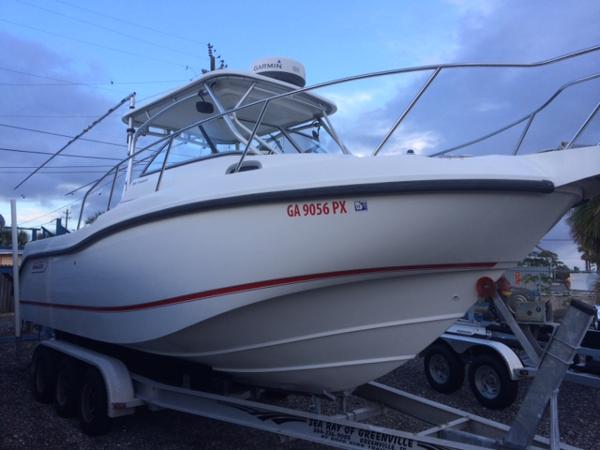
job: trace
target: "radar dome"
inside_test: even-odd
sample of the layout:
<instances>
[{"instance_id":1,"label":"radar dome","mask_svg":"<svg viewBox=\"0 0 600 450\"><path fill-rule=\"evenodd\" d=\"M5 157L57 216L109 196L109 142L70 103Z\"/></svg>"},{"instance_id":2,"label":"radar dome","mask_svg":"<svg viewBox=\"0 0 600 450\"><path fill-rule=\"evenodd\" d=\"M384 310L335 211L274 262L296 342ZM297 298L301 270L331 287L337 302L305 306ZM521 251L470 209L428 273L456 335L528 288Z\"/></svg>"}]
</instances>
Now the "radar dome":
<instances>
[{"instance_id":1,"label":"radar dome","mask_svg":"<svg viewBox=\"0 0 600 450\"><path fill-rule=\"evenodd\" d=\"M302 64L292 59L279 57L270 57L255 61L252 65L252 70L254 73L269 77L282 81L293 84L300 87L304 87L306 82L305 69Z\"/></svg>"}]
</instances>

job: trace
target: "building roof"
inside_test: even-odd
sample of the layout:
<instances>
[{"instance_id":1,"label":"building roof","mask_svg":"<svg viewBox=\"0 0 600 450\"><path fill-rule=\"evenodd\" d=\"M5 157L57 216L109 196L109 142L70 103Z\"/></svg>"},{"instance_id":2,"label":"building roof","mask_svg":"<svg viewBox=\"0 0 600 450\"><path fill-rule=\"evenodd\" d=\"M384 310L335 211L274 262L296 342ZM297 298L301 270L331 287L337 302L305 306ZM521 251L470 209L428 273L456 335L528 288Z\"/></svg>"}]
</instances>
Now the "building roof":
<instances>
[{"instance_id":1,"label":"building roof","mask_svg":"<svg viewBox=\"0 0 600 450\"><path fill-rule=\"evenodd\" d=\"M0 255L12 255L13 250L11 249L13 248L0 247ZM23 248L19 248L18 250L18 254L21 255L23 254Z\"/></svg>"}]
</instances>

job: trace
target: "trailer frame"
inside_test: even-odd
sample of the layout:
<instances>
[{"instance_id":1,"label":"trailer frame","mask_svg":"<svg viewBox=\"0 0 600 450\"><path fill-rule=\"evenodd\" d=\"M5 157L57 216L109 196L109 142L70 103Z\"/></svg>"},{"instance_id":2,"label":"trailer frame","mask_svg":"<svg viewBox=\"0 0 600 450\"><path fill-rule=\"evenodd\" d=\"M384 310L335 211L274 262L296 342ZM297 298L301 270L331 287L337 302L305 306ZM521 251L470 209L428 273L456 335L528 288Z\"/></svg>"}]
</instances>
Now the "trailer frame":
<instances>
[{"instance_id":1,"label":"trailer frame","mask_svg":"<svg viewBox=\"0 0 600 450\"><path fill-rule=\"evenodd\" d=\"M352 409L348 407L349 395L337 399L336 414L324 414L320 406L322 398L313 397L313 412L279 406L263 401L255 400L257 391L250 390L229 394L217 393L169 385L129 371L122 360L63 340L53 339L38 344L63 356L67 355L95 368L101 373L105 381L108 399L107 414L111 419L134 413L136 407L145 406L153 410L169 409L274 433L288 438L305 440L344 449L362 449L367 448L441 450L471 450L498 447L501 440L509 430L509 426L376 382L368 383L356 389L352 395L368 401L368 405ZM392 411L418 419L429 426L417 433L387 428L363 422L385 414ZM550 440L536 435L530 449L551 448ZM569 450L577 448L561 443L560 448Z\"/></svg>"}]
</instances>

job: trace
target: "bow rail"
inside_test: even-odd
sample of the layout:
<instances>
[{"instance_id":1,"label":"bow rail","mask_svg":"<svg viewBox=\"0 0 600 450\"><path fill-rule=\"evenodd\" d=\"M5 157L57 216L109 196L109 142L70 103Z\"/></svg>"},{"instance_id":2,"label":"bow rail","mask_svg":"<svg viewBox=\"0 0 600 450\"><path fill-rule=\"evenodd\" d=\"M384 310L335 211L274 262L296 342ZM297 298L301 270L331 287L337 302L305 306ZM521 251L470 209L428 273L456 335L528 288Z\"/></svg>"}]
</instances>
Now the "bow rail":
<instances>
[{"instance_id":1,"label":"bow rail","mask_svg":"<svg viewBox=\"0 0 600 450\"><path fill-rule=\"evenodd\" d=\"M175 131L162 134L151 133L150 128L153 122L177 105L198 96L197 92L180 98L161 109L134 130L130 121L128 129L129 154L93 183L82 199L77 228L80 228L85 204L91 191L110 175L114 174L106 210L110 208L117 178L123 168L123 164L127 164L125 183L125 190L131 182L134 158L144 152L152 152L149 158L151 159L167 148L155 189L158 190L165 170L173 139L197 127L202 130L204 125L212 121L223 119L230 128L232 119L237 113L260 105L260 112L254 125L247 138L240 136L240 142L245 146L232 173L239 172L254 140L263 141L257 134L267 109L275 101L322 88L339 85L355 81L408 73L431 72L429 77L371 154L376 157L391 137L442 71L469 68L534 68L550 65L600 50L600 44L588 48L533 63L462 63L418 66L374 72L342 78L288 91L242 105L240 100L233 109L224 110L206 83L204 89L215 102L219 110L218 114L194 122ZM561 93L573 86L600 78L600 72L567 83L558 88L544 103L527 115L492 132L473 140L427 156L440 156L477 143L497 135L524 122L525 126L512 153L517 154L535 117L556 99ZM565 147L570 148L600 110L600 102L590 114ZM346 154L347 150L338 138L326 115L322 114L323 125ZM147 134L158 136L157 140L136 151L137 139ZM158 151L153 150L155 146L163 144ZM281 129L282 135L286 135L285 130ZM270 148L270 153L276 152Z\"/></svg>"}]
</instances>

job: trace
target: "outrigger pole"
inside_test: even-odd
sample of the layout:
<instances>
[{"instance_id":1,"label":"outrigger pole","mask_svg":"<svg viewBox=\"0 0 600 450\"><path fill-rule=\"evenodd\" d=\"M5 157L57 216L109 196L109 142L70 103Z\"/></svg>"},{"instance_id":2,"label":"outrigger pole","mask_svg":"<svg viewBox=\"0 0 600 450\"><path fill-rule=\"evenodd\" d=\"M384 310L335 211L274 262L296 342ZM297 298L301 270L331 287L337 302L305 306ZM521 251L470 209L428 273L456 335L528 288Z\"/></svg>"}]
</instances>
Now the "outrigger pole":
<instances>
[{"instance_id":1,"label":"outrigger pole","mask_svg":"<svg viewBox=\"0 0 600 450\"><path fill-rule=\"evenodd\" d=\"M15 191L47 164L73 143L84 135L92 129L121 106L136 95L135 91L123 99L117 104L111 108L104 114L94 121L81 132L77 135L71 139L61 148L35 169L14 187Z\"/></svg>"},{"instance_id":2,"label":"outrigger pole","mask_svg":"<svg viewBox=\"0 0 600 450\"><path fill-rule=\"evenodd\" d=\"M133 117L130 113L128 120L127 137L127 141L128 157L130 157L128 161L125 181L124 186L124 190L126 190L131 180L133 165L133 160L132 156L134 152L134 136L135 130L133 124ZM135 107L135 103L136 93L134 92L128 97L129 101L129 111L131 112ZM124 101L128 100L126 98ZM110 208L110 203L108 207ZM116 180L116 174L115 177Z\"/></svg>"}]
</instances>

